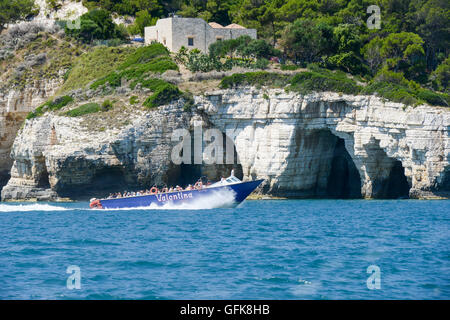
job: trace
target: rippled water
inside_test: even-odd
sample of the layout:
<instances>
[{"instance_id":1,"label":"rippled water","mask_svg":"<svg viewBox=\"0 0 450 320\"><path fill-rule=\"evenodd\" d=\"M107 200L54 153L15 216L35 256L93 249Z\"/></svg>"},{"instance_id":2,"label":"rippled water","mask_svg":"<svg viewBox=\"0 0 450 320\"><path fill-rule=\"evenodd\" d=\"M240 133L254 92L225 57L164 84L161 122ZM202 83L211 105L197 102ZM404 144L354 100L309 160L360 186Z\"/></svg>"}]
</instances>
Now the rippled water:
<instances>
[{"instance_id":1,"label":"rippled water","mask_svg":"<svg viewBox=\"0 0 450 320\"><path fill-rule=\"evenodd\" d=\"M0 298L9 299L205 299L450 299L450 254L449 247L450 201L369 201L293 200L289 201L247 201L237 209L191 210L151 210L87 211L87 203L11 204L0 204ZM79 266L81 271L81 289L68 290L66 268L71 265ZM381 289L369 290L366 281L369 276L366 269L371 265L379 266L381 273Z\"/></svg>"}]
</instances>

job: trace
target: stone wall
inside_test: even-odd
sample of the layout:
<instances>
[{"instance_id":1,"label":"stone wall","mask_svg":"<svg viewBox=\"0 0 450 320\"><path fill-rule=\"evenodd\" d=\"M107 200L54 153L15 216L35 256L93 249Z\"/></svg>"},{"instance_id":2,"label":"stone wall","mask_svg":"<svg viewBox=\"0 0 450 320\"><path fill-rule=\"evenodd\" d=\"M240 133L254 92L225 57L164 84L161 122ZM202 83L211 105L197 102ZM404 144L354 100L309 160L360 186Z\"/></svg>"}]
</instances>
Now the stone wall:
<instances>
[{"instance_id":1,"label":"stone wall","mask_svg":"<svg viewBox=\"0 0 450 320\"><path fill-rule=\"evenodd\" d=\"M183 46L189 49L197 48L203 52L208 52L209 45L217 41L218 37L224 40L238 37L244 35L248 35L256 40L256 29L226 28L213 28L201 18L184 18L176 17L172 18L159 19L155 26L147 27L145 29L145 43L149 44L153 41L157 41L164 44L171 52L178 52L181 47ZM194 42L193 46L188 46L188 37L192 37Z\"/></svg>"}]
</instances>

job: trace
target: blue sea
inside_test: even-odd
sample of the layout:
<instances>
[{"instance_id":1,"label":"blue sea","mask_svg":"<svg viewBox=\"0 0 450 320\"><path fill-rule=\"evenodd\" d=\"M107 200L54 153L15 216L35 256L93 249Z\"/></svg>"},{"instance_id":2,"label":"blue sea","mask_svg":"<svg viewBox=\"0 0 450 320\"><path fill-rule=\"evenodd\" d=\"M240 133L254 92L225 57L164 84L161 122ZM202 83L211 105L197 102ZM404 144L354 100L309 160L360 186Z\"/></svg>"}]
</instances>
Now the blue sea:
<instances>
[{"instance_id":1,"label":"blue sea","mask_svg":"<svg viewBox=\"0 0 450 320\"><path fill-rule=\"evenodd\" d=\"M450 299L450 201L388 200L267 200L262 201L247 201L235 209L189 210L88 210L88 203L0 203L0 299ZM81 289L73 288L77 280Z\"/></svg>"}]
</instances>

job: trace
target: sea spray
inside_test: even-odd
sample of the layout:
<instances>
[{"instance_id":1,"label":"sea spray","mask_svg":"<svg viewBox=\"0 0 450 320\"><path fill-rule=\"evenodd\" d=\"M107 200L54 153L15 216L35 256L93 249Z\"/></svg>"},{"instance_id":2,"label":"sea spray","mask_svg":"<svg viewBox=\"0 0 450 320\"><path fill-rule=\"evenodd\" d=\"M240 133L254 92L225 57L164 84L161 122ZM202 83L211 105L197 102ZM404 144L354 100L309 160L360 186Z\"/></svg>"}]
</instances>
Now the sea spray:
<instances>
[{"instance_id":1,"label":"sea spray","mask_svg":"<svg viewBox=\"0 0 450 320\"><path fill-rule=\"evenodd\" d=\"M175 204L169 201L160 206L154 203L147 207L124 208L112 209L99 209L99 211L109 211L132 210L200 210L205 209L226 208L230 208L235 206L235 192L230 189L221 189L223 190L213 192L200 198L196 198L190 201L183 202Z\"/></svg>"},{"instance_id":2,"label":"sea spray","mask_svg":"<svg viewBox=\"0 0 450 320\"><path fill-rule=\"evenodd\" d=\"M0 204L0 212L22 212L43 211L63 211L70 210L70 209L62 207L50 205L48 204L18 204L20 205L14 204Z\"/></svg>"}]
</instances>

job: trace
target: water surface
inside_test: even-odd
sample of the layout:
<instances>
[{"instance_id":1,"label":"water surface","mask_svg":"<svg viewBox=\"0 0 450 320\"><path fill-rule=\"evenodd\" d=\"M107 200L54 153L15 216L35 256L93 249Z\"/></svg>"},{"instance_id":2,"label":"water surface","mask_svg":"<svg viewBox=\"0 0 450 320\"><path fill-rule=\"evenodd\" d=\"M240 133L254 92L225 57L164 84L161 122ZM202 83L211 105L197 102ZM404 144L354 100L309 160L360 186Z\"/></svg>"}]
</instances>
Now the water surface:
<instances>
[{"instance_id":1,"label":"water surface","mask_svg":"<svg viewBox=\"0 0 450 320\"><path fill-rule=\"evenodd\" d=\"M396 201L332 200L288 200L284 201L248 201L234 209L190 210L137 210L95 211L87 209L88 203L0 204L0 299L450 299L450 252L449 248L450 202L406 200ZM79 266L81 273L81 289L68 290L66 268L71 265ZM381 289L369 290L367 286L367 267L377 265L381 272Z\"/></svg>"}]
</instances>

